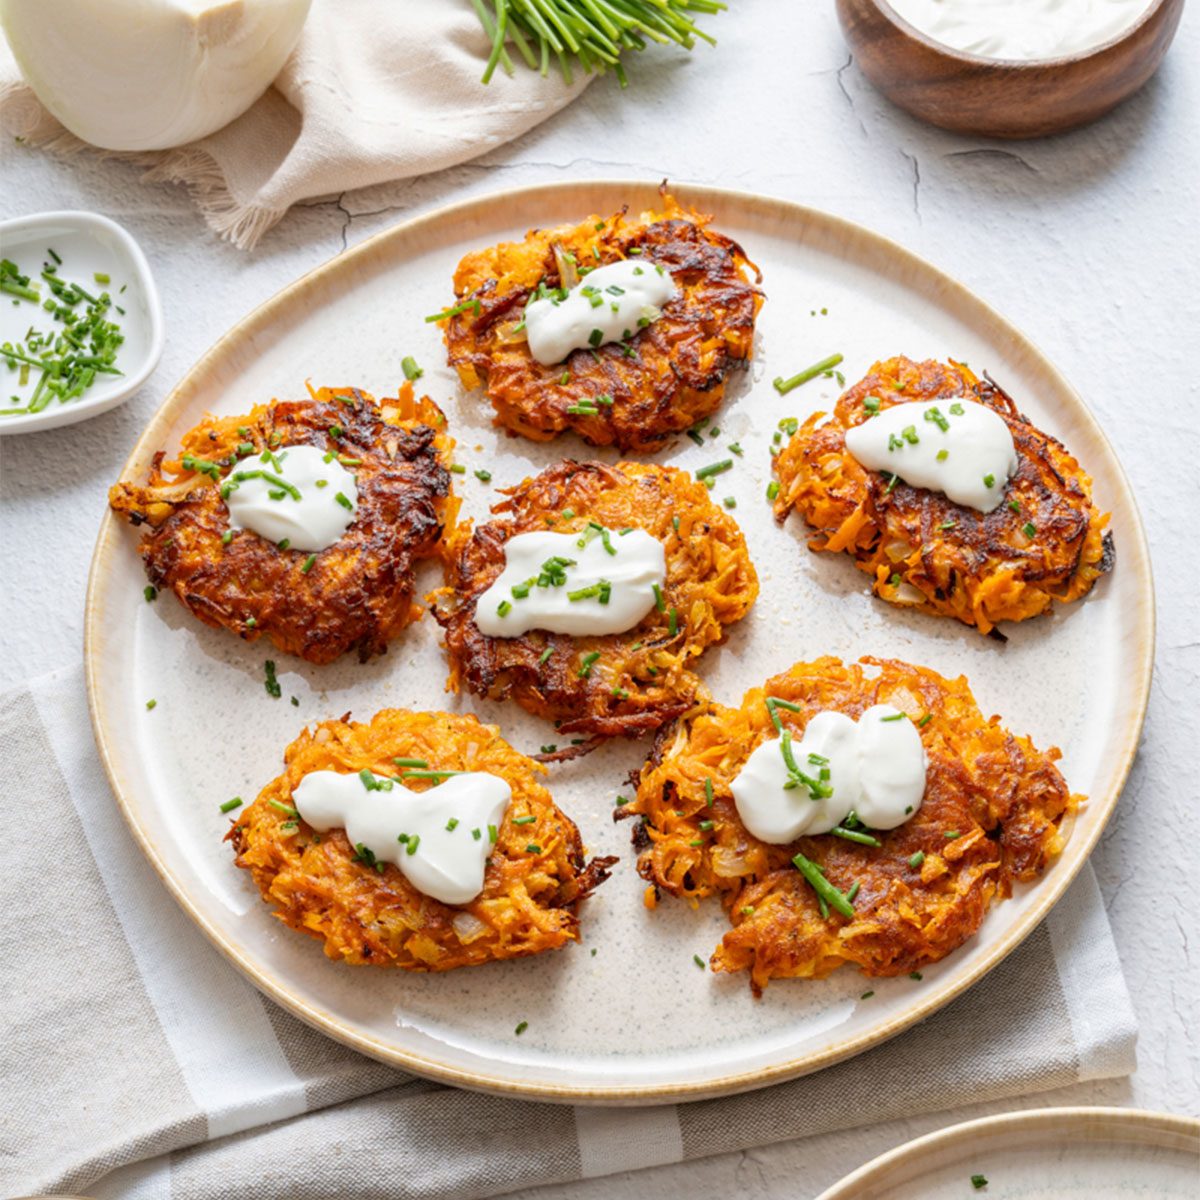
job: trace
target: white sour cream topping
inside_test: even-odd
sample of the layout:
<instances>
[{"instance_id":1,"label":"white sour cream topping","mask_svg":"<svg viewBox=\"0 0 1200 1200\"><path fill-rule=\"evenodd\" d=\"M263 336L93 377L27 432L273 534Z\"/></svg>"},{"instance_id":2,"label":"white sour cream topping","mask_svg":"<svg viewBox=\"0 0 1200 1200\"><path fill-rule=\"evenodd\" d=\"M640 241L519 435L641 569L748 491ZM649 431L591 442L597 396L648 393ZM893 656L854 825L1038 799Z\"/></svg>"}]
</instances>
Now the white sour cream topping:
<instances>
[{"instance_id":1,"label":"white sour cream topping","mask_svg":"<svg viewBox=\"0 0 1200 1200\"><path fill-rule=\"evenodd\" d=\"M378 861L395 864L417 890L448 905L468 904L482 892L486 860L492 847L488 826L498 827L511 800L511 789L505 780L484 771L451 776L425 792L412 791L396 780L389 789L369 789L359 775L320 770L306 774L292 793L292 803L305 821L319 832L341 827L353 846L363 845ZM408 849L418 837L415 852Z\"/></svg>"},{"instance_id":2,"label":"white sour cream topping","mask_svg":"<svg viewBox=\"0 0 1200 1200\"><path fill-rule=\"evenodd\" d=\"M1013 438L1004 420L989 407L965 398L893 405L845 433L846 448L865 468L896 475L909 485L942 492L953 502L988 514L1001 503L1007 482L1019 467Z\"/></svg>"},{"instance_id":3,"label":"white sour cream topping","mask_svg":"<svg viewBox=\"0 0 1200 1200\"><path fill-rule=\"evenodd\" d=\"M1098 47L1130 28L1149 7L1148 0L889 0L893 9L908 23L932 39L954 49L991 59L1033 61L1071 55Z\"/></svg>"},{"instance_id":4,"label":"white sour cream topping","mask_svg":"<svg viewBox=\"0 0 1200 1200\"><path fill-rule=\"evenodd\" d=\"M802 836L828 833L852 812L870 829L893 829L906 821L920 808L925 788L925 754L914 722L890 705L876 705L867 710L858 722L839 712L821 711L808 722L801 740L792 739L790 747L797 770L813 782L786 786L795 779L785 758L780 737L768 739L757 747L730 786L737 809L745 828L761 841L784 845Z\"/></svg>"},{"instance_id":5,"label":"white sour cream topping","mask_svg":"<svg viewBox=\"0 0 1200 1200\"><path fill-rule=\"evenodd\" d=\"M290 549L315 552L326 549L339 539L356 517L358 494L354 475L334 458L326 462L327 453L314 445L294 445L272 452L272 458L264 462L259 455L244 459L222 480L221 491L229 511L231 528L250 530L275 543L288 539ZM250 478L238 478L252 472L264 473ZM288 485L282 488L277 481L282 480Z\"/></svg>"},{"instance_id":6,"label":"white sour cream topping","mask_svg":"<svg viewBox=\"0 0 1200 1200\"><path fill-rule=\"evenodd\" d=\"M475 613L476 626L488 637L517 637L535 629L575 636L599 636L623 632L636 626L656 604L655 587L663 588L666 572L664 545L642 529L632 529L624 534L595 525L573 533L534 532L516 535L505 543L505 569L478 600ZM557 571L550 560L557 560Z\"/></svg>"},{"instance_id":7,"label":"white sour cream topping","mask_svg":"<svg viewBox=\"0 0 1200 1200\"><path fill-rule=\"evenodd\" d=\"M661 315L660 309L676 292L674 281L665 269L636 257L611 263L592 270L570 289L565 299L544 298L532 300L525 308L525 330L530 350L535 360L544 365L560 363L573 351L620 340L627 334L634 334Z\"/></svg>"}]
</instances>

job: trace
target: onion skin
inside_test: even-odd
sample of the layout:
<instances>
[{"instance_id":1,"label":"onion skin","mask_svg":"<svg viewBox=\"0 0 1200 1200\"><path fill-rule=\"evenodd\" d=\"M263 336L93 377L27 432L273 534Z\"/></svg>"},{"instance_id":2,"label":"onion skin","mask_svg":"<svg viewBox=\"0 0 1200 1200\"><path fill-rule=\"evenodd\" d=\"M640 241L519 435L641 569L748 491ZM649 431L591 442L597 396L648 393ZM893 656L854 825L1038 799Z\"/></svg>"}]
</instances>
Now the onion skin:
<instances>
[{"instance_id":1,"label":"onion skin","mask_svg":"<svg viewBox=\"0 0 1200 1200\"><path fill-rule=\"evenodd\" d=\"M54 0L0 0L0 19L21 72L41 102L73 135L100 148L119 151L167 150L207 136L243 114L269 88L295 46L312 0L209 0L193 0L193 6L161 0Z\"/></svg>"}]
</instances>

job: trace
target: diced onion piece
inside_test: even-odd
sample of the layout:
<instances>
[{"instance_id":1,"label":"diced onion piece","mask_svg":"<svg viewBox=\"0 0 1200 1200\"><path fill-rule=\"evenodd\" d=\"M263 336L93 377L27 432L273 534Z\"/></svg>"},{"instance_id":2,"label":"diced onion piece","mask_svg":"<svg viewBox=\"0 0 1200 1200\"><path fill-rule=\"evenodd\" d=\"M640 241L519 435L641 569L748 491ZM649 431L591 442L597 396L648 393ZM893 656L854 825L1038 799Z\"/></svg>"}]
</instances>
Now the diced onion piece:
<instances>
[{"instance_id":1,"label":"diced onion piece","mask_svg":"<svg viewBox=\"0 0 1200 1200\"><path fill-rule=\"evenodd\" d=\"M911 546L906 542L897 540L893 540L886 545L885 549L885 553L891 562L898 562L908 558L912 552Z\"/></svg>"},{"instance_id":2,"label":"diced onion piece","mask_svg":"<svg viewBox=\"0 0 1200 1200\"><path fill-rule=\"evenodd\" d=\"M923 593L905 581L901 581L896 588L895 600L900 603L909 603L916 604L923 603L926 598Z\"/></svg>"},{"instance_id":3,"label":"diced onion piece","mask_svg":"<svg viewBox=\"0 0 1200 1200\"><path fill-rule=\"evenodd\" d=\"M736 852L722 847L717 847L712 850L710 857L713 873L719 877L728 878L735 878L752 874L752 869L745 855Z\"/></svg>"},{"instance_id":4,"label":"diced onion piece","mask_svg":"<svg viewBox=\"0 0 1200 1200\"><path fill-rule=\"evenodd\" d=\"M507 323L496 328L496 341L501 344L515 344L527 342L527 333L523 321L516 321Z\"/></svg>"},{"instance_id":5,"label":"diced onion piece","mask_svg":"<svg viewBox=\"0 0 1200 1200\"><path fill-rule=\"evenodd\" d=\"M453 917L452 924L455 932L462 944L467 944L483 936L489 931L490 927L470 912L460 911Z\"/></svg>"},{"instance_id":6,"label":"diced onion piece","mask_svg":"<svg viewBox=\"0 0 1200 1200\"><path fill-rule=\"evenodd\" d=\"M552 246L555 260L559 275L560 287L570 290L578 284L580 278L574 258L556 241Z\"/></svg>"},{"instance_id":7,"label":"diced onion piece","mask_svg":"<svg viewBox=\"0 0 1200 1200\"><path fill-rule=\"evenodd\" d=\"M643 305L640 311L640 317L649 322L653 322L659 319L662 315L662 310L657 305Z\"/></svg>"}]
</instances>

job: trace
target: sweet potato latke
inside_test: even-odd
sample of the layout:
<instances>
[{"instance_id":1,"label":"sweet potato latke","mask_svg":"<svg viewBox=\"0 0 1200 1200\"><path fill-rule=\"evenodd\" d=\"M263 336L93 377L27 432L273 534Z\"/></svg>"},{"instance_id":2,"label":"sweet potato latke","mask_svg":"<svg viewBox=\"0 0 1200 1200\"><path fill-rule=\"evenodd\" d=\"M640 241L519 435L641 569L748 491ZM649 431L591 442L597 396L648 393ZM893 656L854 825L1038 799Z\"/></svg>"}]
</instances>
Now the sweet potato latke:
<instances>
[{"instance_id":1,"label":"sweet potato latke","mask_svg":"<svg viewBox=\"0 0 1200 1200\"><path fill-rule=\"evenodd\" d=\"M773 978L820 978L848 961L870 976L896 976L939 960L976 933L990 904L1011 894L1013 882L1037 878L1065 841L1060 825L1082 798L1071 795L1056 765L1059 750L1042 751L981 714L964 678L946 680L932 671L896 660L862 659L879 675L831 657L797 665L746 694L739 710L708 703L660 734L654 753L642 770L635 800L617 811L617 818L640 817L633 840L642 850L638 871L652 885L647 898L652 905L660 889L695 903L717 891L734 925L710 960L717 972L748 970L755 995ZM729 786L756 747L774 732L765 697L789 701L801 711L776 710L796 738L816 712L832 708L856 719L871 705L888 702L917 722L928 761L923 805L911 819L892 831L877 831L878 849L827 835L804 837L789 845L769 845L748 834L740 820ZM827 880L853 901L854 919L822 910L816 893L791 862L798 851L821 868Z\"/></svg>"},{"instance_id":2,"label":"sweet potato latke","mask_svg":"<svg viewBox=\"0 0 1200 1200\"><path fill-rule=\"evenodd\" d=\"M623 451L654 449L720 407L730 367L751 357L755 321L763 295L748 279L749 269L762 278L736 243L707 227L711 218L684 209L663 191L663 210L629 218L624 210L605 220L594 214L576 226L530 231L523 242L504 243L466 255L454 273L457 300L477 302L444 323L449 360L468 389L483 387L496 412L495 423L533 440L544 441L571 429L592 445L614 445ZM552 288L574 285L572 273L638 255L672 274L680 294L662 308L663 316L625 341L573 352L563 364L538 364L516 328L539 281Z\"/></svg>"},{"instance_id":3,"label":"sweet potato latke","mask_svg":"<svg viewBox=\"0 0 1200 1200\"><path fill-rule=\"evenodd\" d=\"M404 383L397 398L380 401L354 388L318 389L303 401L274 401L242 416L210 417L183 436L180 456L167 460L163 451L155 456L146 486L120 482L109 491L110 506L145 531L139 548L152 586L171 590L188 610L207 624L230 629L249 641L265 635L282 651L322 665L355 648L362 660L385 651L387 642L421 614L413 599L415 562L436 555L444 526L452 525L457 507L444 461L452 447L441 411L429 398L414 399L411 383ZM303 443L317 446L354 465L359 496L356 518L343 536L309 563L308 552L285 549L249 530L234 531L226 544L229 516L219 482L243 459ZM186 469L183 457L199 461Z\"/></svg>"},{"instance_id":4,"label":"sweet potato latke","mask_svg":"<svg viewBox=\"0 0 1200 1200\"><path fill-rule=\"evenodd\" d=\"M450 686L494 699L512 698L533 714L560 722L559 731L596 738L639 734L656 728L690 707L701 684L688 668L691 660L725 637L725 627L743 617L758 594L757 577L737 523L712 503L706 488L679 469L655 465L564 461L511 489L492 511L504 517L473 530L469 523L460 526L448 542L447 586L436 594L434 615L444 628L451 665ZM661 610L653 610L634 628L620 634L584 638L536 630L517 638L495 638L482 635L474 621L476 601L504 569L506 540L517 534L550 529L556 532L584 531L591 521L612 528L639 527L664 543L667 573Z\"/></svg>"},{"instance_id":5,"label":"sweet potato latke","mask_svg":"<svg viewBox=\"0 0 1200 1200\"><path fill-rule=\"evenodd\" d=\"M535 954L578 940L577 905L606 878L615 858L586 859L576 825L559 810L538 777L546 769L512 749L494 726L481 724L474 716L392 710L381 710L368 725L333 719L305 732L285 750L286 771L267 786L225 835L237 852L237 865L250 871L265 901L276 906L275 916L292 928L322 940L327 957L350 962L432 972ZM359 858L341 829L321 835L289 812L293 790L307 773L319 770L396 776L395 757L426 760L433 769L486 771L506 779L513 797L487 865L482 893L468 905L448 906L418 891L393 864L370 866ZM513 815L533 815L537 820L515 827ZM427 780L411 780L413 790L431 786Z\"/></svg>"},{"instance_id":6,"label":"sweet potato latke","mask_svg":"<svg viewBox=\"0 0 1200 1200\"><path fill-rule=\"evenodd\" d=\"M1020 621L1046 612L1055 600L1064 603L1083 597L1115 558L1107 517L1091 503L1091 479L1060 443L1031 424L994 382L977 378L964 364L894 358L876 364L865 378L841 396L829 421L819 412L808 419L774 461L780 487L774 507L779 522L794 508L816 532L808 544L816 551L845 551L874 579L873 591L888 602L958 619L988 634L1002 620ZM870 418L863 401L877 397L883 410L897 404L971 396L1000 415L1011 431L1020 464L1008 485L1004 503L987 515L957 504L939 492L913 487L889 475L864 468L845 448L845 431Z\"/></svg>"}]
</instances>

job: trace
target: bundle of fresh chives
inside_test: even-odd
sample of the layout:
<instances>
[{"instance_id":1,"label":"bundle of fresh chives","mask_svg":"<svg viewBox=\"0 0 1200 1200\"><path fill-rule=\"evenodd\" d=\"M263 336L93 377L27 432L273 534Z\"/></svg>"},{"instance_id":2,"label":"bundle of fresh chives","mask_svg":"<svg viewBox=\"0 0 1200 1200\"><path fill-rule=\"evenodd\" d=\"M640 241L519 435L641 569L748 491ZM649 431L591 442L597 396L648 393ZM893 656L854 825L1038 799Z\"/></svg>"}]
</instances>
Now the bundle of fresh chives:
<instances>
[{"instance_id":1,"label":"bundle of fresh chives","mask_svg":"<svg viewBox=\"0 0 1200 1200\"><path fill-rule=\"evenodd\" d=\"M505 45L509 38L529 67L547 75L552 54L566 83L572 83L572 58L585 73L612 70L623 88L628 82L620 59L625 50L644 50L649 42L674 43L691 50L697 38L715 46L715 40L696 26L689 14L714 14L728 7L720 0L471 0L493 47L481 80L488 84L498 64L510 76L514 67Z\"/></svg>"}]
</instances>

